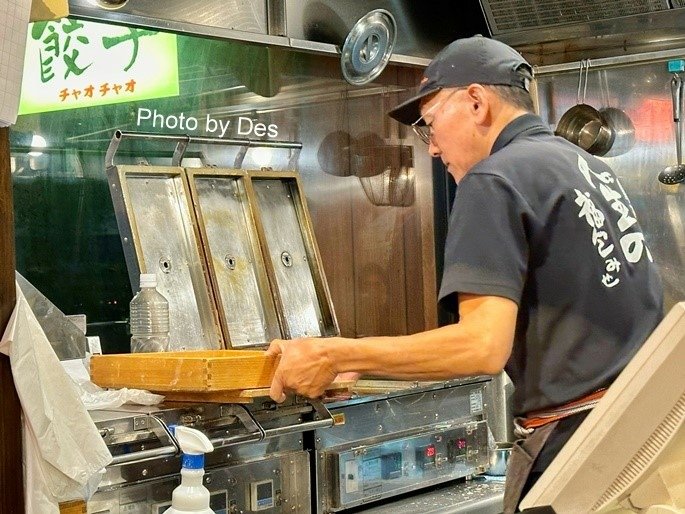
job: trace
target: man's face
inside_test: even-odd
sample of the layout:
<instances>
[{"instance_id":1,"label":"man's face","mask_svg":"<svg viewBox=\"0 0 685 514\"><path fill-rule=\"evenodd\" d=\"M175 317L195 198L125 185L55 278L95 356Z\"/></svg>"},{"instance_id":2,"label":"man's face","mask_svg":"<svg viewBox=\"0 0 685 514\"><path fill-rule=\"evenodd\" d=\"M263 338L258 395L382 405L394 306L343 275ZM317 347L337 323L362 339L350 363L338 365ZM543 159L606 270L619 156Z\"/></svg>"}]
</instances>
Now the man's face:
<instances>
[{"instance_id":1,"label":"man's face","mask_svg":"<svg viewBox=\"0 0 685 514\"><path fill-rule=\"evenodd\" d=\"M421 106L421 114L430 132L429 149L431 156L440 158L449 172L457 182L465 175L468 170L485 157L487 153L483 154L482 145L482 139L479 135L473 100L470 96L467 88L441 90Z\"/></svg>"}]
</instances>

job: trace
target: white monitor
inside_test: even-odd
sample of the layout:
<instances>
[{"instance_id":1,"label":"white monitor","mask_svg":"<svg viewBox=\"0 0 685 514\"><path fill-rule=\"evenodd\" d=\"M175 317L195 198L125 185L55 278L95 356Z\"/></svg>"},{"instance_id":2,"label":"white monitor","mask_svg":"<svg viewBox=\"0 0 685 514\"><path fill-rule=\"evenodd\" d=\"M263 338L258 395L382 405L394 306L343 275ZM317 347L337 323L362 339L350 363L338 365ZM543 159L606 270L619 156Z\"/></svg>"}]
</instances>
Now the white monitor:
<instances>
[{"instance_id":1,"label":"white monitor","mask_svg":"<svg viewBox=\"0 0 685 514\"><path fill-rule=\"evenodd\" d=\"M685 513L685 301L674 306L610 387L603 397L572 436L521 503L521 510L567 514L601 512Z\"/></svg>"}]
</instances>

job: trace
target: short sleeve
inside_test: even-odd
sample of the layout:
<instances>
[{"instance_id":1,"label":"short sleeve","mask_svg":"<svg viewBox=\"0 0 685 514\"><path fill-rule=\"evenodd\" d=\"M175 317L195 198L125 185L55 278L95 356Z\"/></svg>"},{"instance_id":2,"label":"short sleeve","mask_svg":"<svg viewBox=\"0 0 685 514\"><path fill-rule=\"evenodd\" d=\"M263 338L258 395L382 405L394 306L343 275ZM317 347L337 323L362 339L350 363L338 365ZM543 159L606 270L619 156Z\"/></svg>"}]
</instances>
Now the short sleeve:
<instances>
[{"instance_id":1,"label":"short sleeve","mask_svg":"<svg viewBox=\"0 0 685 514\"><path fill-rule=\"evenodd\" d=\"M526 224L531 214L528 204L509 182L500 176L480 173L465 176L459 185L450 217L445 247L444 271L438 300L449 310L456 312L456 292L507 297L519 304L527 271L529 250L526 234Z\"/></svg>"}]
</instances>

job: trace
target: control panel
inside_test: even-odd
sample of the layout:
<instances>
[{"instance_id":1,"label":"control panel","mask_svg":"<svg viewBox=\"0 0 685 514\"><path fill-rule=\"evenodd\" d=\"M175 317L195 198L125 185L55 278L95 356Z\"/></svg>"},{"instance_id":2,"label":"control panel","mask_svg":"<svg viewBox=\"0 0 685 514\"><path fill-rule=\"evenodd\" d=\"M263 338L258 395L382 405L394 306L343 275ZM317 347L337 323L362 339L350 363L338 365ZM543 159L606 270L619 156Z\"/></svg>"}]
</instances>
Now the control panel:
<instances>
[{"instance_id":1,"label":"control panel","mask_svg":"<svg viewBox=\"0 0 685 514\"><path fill-rule=\"evenodd\" d=\"M361 445L359 440L353 448L334 449L324 452L329 477L338 487L332 505L327 506L333 511L340 510L371 501L413 490L418 486L423 487L485 471L488 463L487 428L486 420L441 428L437 428L403 437Z\"/></svg>"},{"instance_id":2,"label":"control panel","mask_svg":"<svg viewBox=\"0 0 685 514\"><path fill-rule=\"evenodd\" d=\"M247 514L251 513L268 514L297 512L306 514L311 511L311 500L309 476L309 454L303 450L245 463L219 468L207 469L204 478L204 484L210 492L210 507L216 514ZM87 514L163 514L171 505L171 496L173 489L179 484L178 477L153 480L146 484L139 484L108 490L98 491L87 504Z\"/></svg>"}]
</instances>

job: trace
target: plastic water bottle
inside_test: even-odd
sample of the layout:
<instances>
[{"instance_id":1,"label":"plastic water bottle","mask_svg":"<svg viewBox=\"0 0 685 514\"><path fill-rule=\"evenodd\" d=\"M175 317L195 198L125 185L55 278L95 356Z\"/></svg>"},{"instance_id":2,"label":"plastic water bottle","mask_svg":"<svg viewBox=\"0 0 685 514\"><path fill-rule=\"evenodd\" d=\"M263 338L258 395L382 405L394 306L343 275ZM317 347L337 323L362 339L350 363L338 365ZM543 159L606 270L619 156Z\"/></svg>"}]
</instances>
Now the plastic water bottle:
<instances>
[{"instance_id":1,"label":"plastic water bottle","mask_svg":"<svg viewBox=\"0 0 685 514\"><path fill-rule=\"evenodd\" d=\"M131 352L152 352L167 351L169 347L169 307L167 299L156 289L157 281L155 274L140 274L140 291L132 298L130 305Z\"/></svg>"}]
</instances>

